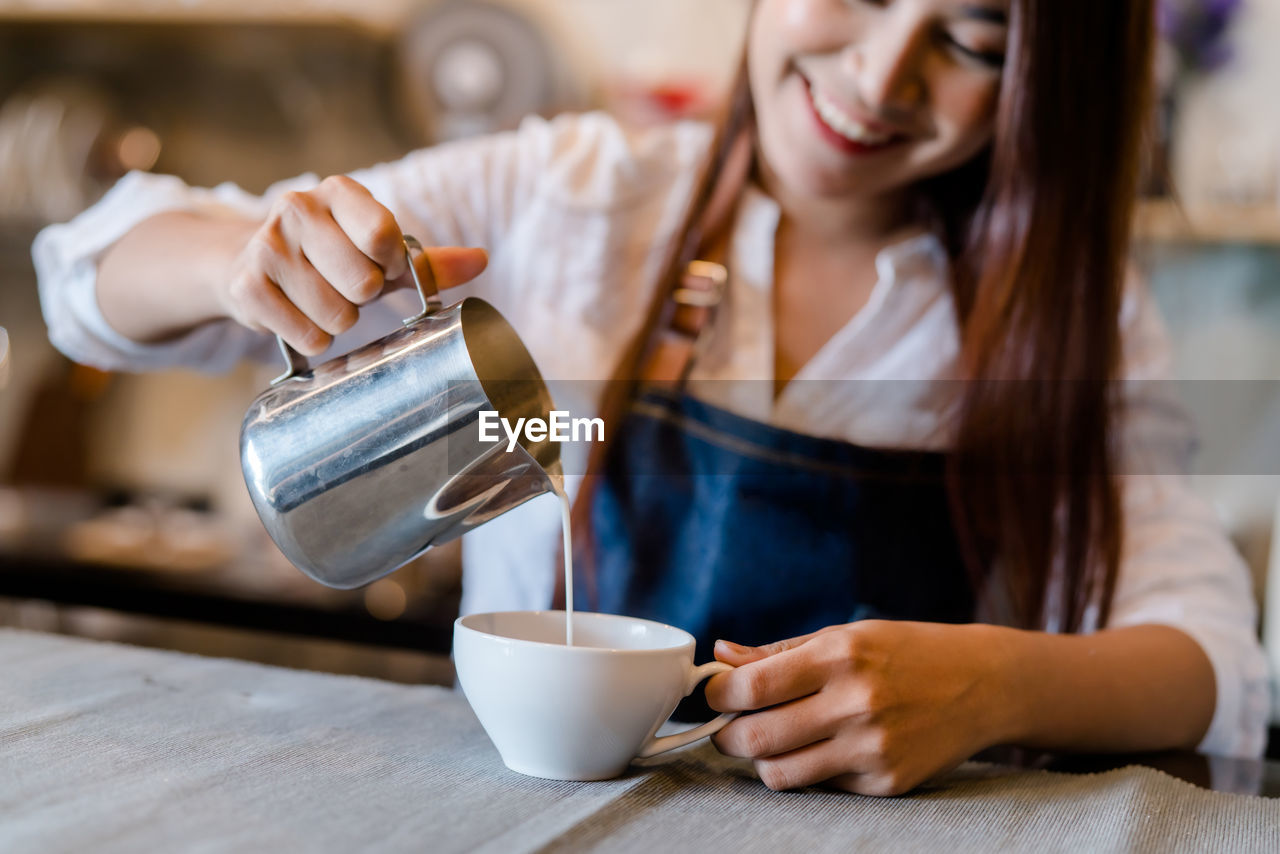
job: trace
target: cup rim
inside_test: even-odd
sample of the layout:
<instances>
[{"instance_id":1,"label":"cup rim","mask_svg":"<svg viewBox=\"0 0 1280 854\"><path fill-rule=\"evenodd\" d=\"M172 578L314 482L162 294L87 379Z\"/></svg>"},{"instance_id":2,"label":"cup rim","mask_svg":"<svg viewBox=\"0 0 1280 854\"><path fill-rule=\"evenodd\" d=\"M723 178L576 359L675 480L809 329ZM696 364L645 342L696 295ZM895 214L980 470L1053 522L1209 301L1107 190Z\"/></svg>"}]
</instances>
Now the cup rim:
<instances>
[{"instance_id":1,"label":"cup rim","mask_svg":"<svg viewBox=\"0 0 1280 854\"><path fill-rule=\"evenodd\" d=\"M493 641L559 650L567 654L648 655L686 649L692 650L696 645L696 638L684 629L658 621L632 616L575 610L575 618L588 615L593 619L602 618L607 621L623 621L631 623L642 623L676 632L684 637L678 645L644 648L624 648L593 646L574 646L508 637L491 633L466 624L468 620L475 618L496 617L518 614L529 615L566 614L564 609L533 609L480 612L459 616L454 622L455 631L464 630Z\"/></svg>"}]
</instances>

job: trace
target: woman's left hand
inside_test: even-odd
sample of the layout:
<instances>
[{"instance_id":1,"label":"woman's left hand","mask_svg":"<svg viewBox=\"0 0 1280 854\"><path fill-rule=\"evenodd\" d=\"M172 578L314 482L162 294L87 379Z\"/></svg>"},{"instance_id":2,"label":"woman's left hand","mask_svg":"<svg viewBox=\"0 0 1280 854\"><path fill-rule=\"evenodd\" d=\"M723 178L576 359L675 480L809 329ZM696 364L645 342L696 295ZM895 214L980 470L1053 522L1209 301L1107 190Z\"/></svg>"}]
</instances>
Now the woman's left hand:
<instances>
[{"instance_id":1,"label":"woman's left hand","mask_svg":"<svg viewBox=\"0 0 1280 854\"><path fill-rule=\"evenodd\" d=\"M752 759L763 782L773 790L791 789L824 782L861 794L888 795L900 794L1005 738L1011 699L1000 678L1008 637L993 626L866 620L753 649L718 641L715 656L738 669L713 677L705 691L710 706L720 711L754 711L729 723L713 738L717 747L727 755Z\"/></svg>"}]
</instances>

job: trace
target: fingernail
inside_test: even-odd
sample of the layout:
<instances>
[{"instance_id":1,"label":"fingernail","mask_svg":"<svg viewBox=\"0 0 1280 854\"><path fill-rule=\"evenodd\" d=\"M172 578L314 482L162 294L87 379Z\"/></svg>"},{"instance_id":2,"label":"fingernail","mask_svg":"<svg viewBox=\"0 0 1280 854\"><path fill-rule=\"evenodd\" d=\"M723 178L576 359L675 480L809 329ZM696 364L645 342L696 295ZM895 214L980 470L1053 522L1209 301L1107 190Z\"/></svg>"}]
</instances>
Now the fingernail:
<instances>
[{"instance_id":1,"label":"fingernail","mask_svg":"<svg viewBox=\"0 0 1280 854\"><path fill-rule=\"evenodd\" d=\"M722 639L716 641L716 648L732 654L741 655L750 654L750 648Z\"/></svg>"}]
</instances>

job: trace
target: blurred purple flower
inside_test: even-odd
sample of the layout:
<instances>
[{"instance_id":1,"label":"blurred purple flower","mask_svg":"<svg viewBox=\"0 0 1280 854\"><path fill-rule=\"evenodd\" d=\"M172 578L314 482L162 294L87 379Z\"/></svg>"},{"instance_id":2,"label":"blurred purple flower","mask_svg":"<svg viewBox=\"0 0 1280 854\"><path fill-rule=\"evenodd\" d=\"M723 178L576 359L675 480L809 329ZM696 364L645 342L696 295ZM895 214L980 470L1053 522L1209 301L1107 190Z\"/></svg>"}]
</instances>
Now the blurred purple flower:
<instances>
[{"instance_id":1,"label":"blurred purple flower","mask_svg":"<svg viewBox=\"0 0 1280 854\"><path fill-rule=\"evenodd\" d=\"M1225 37L1230 23L1243 4L1243 0L1157 0L1156 13L1157 30L1176 51L1184 69L1188 71L1205 71L1217 68L1230 59L1232 50Z\"/></svg>"}]
</instances>

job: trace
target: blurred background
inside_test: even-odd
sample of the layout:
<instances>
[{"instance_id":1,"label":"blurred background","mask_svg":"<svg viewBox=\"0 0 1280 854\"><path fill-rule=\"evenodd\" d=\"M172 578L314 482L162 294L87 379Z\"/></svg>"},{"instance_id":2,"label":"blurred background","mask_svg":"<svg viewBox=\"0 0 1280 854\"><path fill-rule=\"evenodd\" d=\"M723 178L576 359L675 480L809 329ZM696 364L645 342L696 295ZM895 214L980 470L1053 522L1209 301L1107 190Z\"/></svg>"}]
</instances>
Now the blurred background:
<instances>
[{"instance_id":1,"label":"blurred background","mask_svg":"<svg viewBox=\"0 0 1280 854\"><path fill-rule=\"evenodd\" d=\"M30 243L41 226L76 215L130 168L170 173L202 186L228 180L254 191L299 172L338 173L397 156L425 144L513 127L525 114L603 108L637 124L709 115L733 75L749 0L0 0L0 328L0 447L0 623L403 681L452 682L447 643L458 594L457 551L447 546L363 591L328 591L281 559L257 522L240 477L236 438L241 415L276 367L249 365L219 378L183 372L138 376L106 374L69 363L48 345L30 258ZM1204 439L1194 476L1250 564L1274 661L1280 666L1280 479L1280 251L1280 0L1161 0L1160 102L1133 257L1165 312L1176 346L1175 372Z\"/></svg>"}]
</instances>

